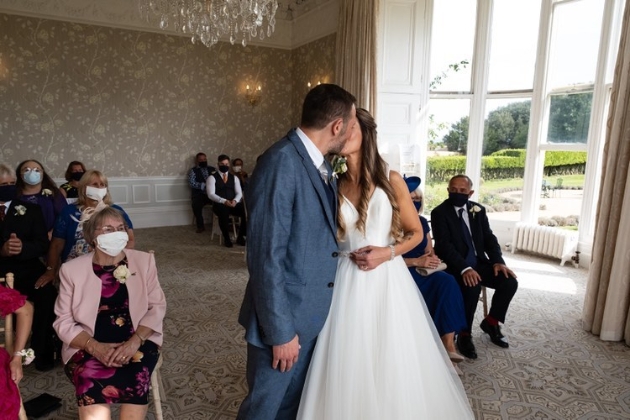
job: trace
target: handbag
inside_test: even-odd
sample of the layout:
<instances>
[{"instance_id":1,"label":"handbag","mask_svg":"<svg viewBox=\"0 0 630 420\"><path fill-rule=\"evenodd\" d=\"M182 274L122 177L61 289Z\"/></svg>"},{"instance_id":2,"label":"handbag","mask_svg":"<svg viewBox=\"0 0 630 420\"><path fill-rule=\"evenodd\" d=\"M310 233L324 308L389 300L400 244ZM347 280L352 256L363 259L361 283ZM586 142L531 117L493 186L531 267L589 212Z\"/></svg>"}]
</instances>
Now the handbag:
<instances>
[{"instance_id":1,"label":"handbag","mask_svg":"<svg viewBox=\"0 0 630 420\"><path fill-rule=\"evenodd\" d=\"M42 417L56 410L62 406L61 399L47 393L44 393L30 400L23 403L27 416L37 418Z\"/></svg>"},{"instance_id":2,"label":"handbag","mask_svg":"<svg viewBox=\"0 0 630 420\"><path fill-rule=\"evenodd\" d=\"M447 268L447 267L446 263L442 262L435 268L430 268L416 267L416 271L421 275L426 277L436 272L443 271Z\"/></svg>"}]
</instances>

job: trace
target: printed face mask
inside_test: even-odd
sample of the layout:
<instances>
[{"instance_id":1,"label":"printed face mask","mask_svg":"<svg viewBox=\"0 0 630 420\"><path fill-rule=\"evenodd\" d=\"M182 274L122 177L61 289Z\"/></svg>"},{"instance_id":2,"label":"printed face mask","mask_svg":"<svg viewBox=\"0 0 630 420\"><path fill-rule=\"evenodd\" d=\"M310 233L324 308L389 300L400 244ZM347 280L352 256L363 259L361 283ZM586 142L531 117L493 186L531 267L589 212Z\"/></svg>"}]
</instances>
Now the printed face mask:
<instances>
[{"instance_id":1,"label":"printed face mask","mask_svg":"<svg viewBox=\"0 0 630 420\"><path fill-rule=\"evenodd\" d=\"M98 188L90 186L87 186L86 191L86 196L89 198L98 202L101 202L103 199L107 194L107 188Z\"/></svg>"},{"instance_id":2,"label":"printed face mask","mask_svg":"<svg viewBox=\"0 0 630 420\"><path fill-rule=\"evenodd\" d=\"M99 235L96 239L98 248L105 253L113 257L117 256L126 246L128 242L128 236L127 232L119 232L115 232L104 234Z\"/></svg>"},{"instance_id":3,"label":"printed face mask","mask_svg":"<svg viewBox=\"0 0 630 420\"><path fill-rule=\"evenodd\" d=\"M28 170L28 171L24 173L22 177L25 183L29 184L30 185L37 185L41 182L42 178L42 176L40 172L36 170Z\"/></svg>"}]
</instances>

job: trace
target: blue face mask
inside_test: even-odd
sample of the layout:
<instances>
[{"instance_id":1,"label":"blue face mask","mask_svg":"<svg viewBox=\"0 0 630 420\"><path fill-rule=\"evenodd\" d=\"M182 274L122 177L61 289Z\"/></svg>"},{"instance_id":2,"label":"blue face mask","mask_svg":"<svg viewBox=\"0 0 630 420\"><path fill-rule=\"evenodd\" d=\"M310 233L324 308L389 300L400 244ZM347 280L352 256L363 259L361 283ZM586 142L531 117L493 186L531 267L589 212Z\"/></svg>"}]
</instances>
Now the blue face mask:
<instances>
[{"instance_id":1,"label":"blue face mask","mask_svg":"<svg viewBox=\"0 0 630 420\"><path fill-rule=\"evenodd\" d=\"M419 201L413 201L413 203L417 211L420 211L420 209L422 206L422 202L421 200Z\"/></svg>"},{"instance_id":2,"label":"blue face mask","mask_svg":"<svg viewBox=\"0 0 630 420\"><path fill-rule=\"evenodd\" d=\"M34 170L30 170L30 171L24 173L22 177L23 177L24 182L25 182L30 185L37 185L41 182L42 178L42 176L40 172Z\"/></svg>"},{"instance_id":3,"label":"blue face mask","mask_svg":"<svg viewBox=\"0 0 630 420\"><path fill-rule=\"evenodd\" d=\"M17 194L17 189L16 185L12 184L14 185L6 185L0 186L0 202L6 202L14 200Z\"/></svg>"},{"instance_id":4,"label":"blue face mask","mask_svg":"<svg viewBox=\"0 0 630 420\"><path fill-rule=\"evenodd\" d=\"M458 193L449 193L449 197L448 199L451 204L456 207L462 207L466 205L468 201L468 194Z\"/></svg>"}]
</instances>

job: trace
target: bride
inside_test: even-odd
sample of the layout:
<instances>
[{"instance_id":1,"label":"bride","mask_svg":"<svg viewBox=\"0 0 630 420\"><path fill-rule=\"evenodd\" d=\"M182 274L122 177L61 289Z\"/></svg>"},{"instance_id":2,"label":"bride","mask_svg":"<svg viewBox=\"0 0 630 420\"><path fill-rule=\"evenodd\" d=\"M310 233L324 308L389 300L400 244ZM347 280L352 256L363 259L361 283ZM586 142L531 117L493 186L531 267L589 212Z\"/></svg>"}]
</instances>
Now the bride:
<instances>
[{"instance_id":1,"label":"bride","mask_svg":"<svg viewBox=\"0 0 630 420\"><path fill-rule=\"evenodd\" d=\"M339 194L338 235L343 257L339 260L332 303L327 320L319 336L302 395L298 416L299 420L363 420L474 419L463 387L441 343L422 298L401 256L422 240L422 228L402 177L396 172L389 172L377 149L375 121L365 109L357 109L358 124L341 153L347 158L347 172L339 175Z\"/></svg>"}]
</instances>

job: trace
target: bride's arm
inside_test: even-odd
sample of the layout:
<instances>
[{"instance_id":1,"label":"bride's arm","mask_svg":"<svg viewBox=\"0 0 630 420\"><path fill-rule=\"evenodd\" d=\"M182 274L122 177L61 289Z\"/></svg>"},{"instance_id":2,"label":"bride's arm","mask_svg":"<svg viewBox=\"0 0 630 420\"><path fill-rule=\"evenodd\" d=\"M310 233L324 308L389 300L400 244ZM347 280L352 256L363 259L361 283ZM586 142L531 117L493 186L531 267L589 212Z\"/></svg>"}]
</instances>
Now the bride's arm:
<instances>
[{"instance_id":1,"label":"bride's arm","mask_svg":"<svg viewBox=\"0 0 630 420\"><path fill-rule=\"evenodd\" d=\"M407 186L403 178L396 172L390 170L390 181L395 193L395 197L399 207L402 227L404 236L401 242L393 244L394 248L394 257L403 254L415 248L422 240L424 233L417 212L409 194ZM392 252L391 247L383 247L369 246L357 250L353 257L356 264L362 269L372 269L384 262L392 259Z\"/></svg>"}]
</instances>

